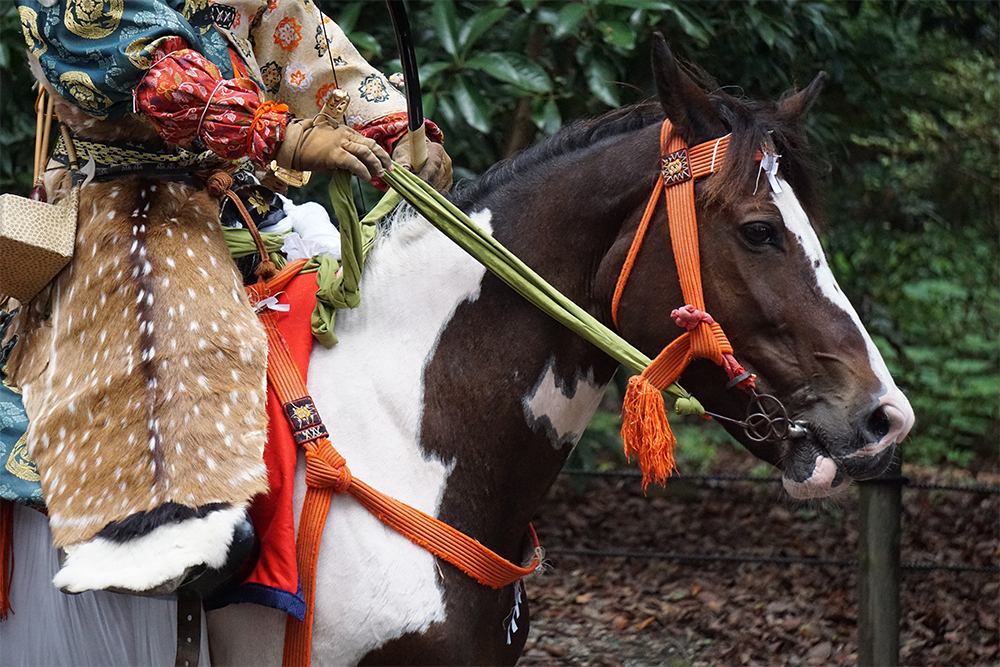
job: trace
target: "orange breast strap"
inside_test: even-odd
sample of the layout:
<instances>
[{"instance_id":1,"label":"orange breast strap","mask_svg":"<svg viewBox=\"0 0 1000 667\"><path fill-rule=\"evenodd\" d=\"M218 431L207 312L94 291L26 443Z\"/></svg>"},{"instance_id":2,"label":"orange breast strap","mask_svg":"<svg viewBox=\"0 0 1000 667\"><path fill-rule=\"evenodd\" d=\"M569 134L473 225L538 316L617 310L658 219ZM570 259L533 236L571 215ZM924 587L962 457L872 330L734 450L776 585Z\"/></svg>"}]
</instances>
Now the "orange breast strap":
<instances>
[{"instance_id":1,"label":"orange breast strap","mask_svg":"<svg viewBox=\"0 0 1000 667\"><path fill-rule=\"evenodd\" d=\"M689 149L684 139L674 132L669 118L661 127L661 170L618 279L612 302L612 318L617 327L619 302L662 191L665 198L670 236L683 297L687 305L671 312L671 317L687 330L667 346L640 374L630 379L623 406L622 433L626 455L637 454L643 474L643 489L652 481L662 484L674 470L673 449L676 443L665 414L661 392L677 379L693 358L709 359L726 369L732 379L746 373L733 357L733 349L721 327L705 310L700 267L700 254L694 192L695 179L716 172L724 162L730 139L730 134ZM752 377L746 377L741 383L752 383Z\"/></svg>"},{"instance_id":2,"label":"orange breast strap","mask_svg":"<svg viewBox=\"0 0 1000 667\"><path fill-rule=\"evenodd\" d=\"M344 458L332 445L272 313L265 306L258 315L268 337L268 359L267 376L290 421L296 441L304 448L307 462L306 477L307 488L296 541L296 560L307 611L302 622L291 616L287 618L283 660L285 666L310 665L311 641L314 613L316 567L322 534L334 493L348 493L379 519L408 539L458 568L484 585L498 589L513 583L534 571L541 561L541 550L533 528L529 524L529 537L533 540L534 556L526 568L514 565L473 539L431 516L384 494L352 476ZM266 283L259 283L246 288L252 303L256 304L276 294L297 274L306 260L291 263Z\"/></svg>"}]
</instances>

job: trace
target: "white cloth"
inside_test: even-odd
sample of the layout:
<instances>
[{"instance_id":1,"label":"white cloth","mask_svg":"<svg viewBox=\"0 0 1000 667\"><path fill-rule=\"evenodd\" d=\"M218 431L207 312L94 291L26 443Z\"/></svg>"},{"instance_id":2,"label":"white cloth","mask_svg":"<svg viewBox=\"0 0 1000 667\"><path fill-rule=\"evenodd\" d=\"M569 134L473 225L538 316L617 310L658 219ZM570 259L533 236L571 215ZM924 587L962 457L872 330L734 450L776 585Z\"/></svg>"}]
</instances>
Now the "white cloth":
<instances>
[{"instance_id":1,"label":"white cloth","mask_svg":"<svg viewBox=\"0 0 1000 667\"><path fill-rule=\"evenodd\" d=\"M52 547L46 516L16 504L14 510L14 568L11 592L13 613L0 624L0 666L87 666L170 665L174 663L176 650L176 601L103 592L87 592L77 595L64 595L53 586L52 579L59 568L57 553ZM203 615L200 665L209 666L207 632Z\"/></svg>"}]
</instances>

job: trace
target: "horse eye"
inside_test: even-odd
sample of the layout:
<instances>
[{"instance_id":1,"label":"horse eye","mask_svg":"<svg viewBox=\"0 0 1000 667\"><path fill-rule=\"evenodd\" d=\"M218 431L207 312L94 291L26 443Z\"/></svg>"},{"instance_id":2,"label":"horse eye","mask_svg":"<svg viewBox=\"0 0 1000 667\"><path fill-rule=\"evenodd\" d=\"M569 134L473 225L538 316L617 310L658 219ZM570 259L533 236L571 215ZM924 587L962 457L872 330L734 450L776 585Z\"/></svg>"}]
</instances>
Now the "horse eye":
<instances>
[{"instance_id":1,"label":"horse eye","mask_svg":"<svg viewBox=\"0 0 1000 667\"><path fill-rule=\"evenodd\" d=\"M744 225L740 228L743 236L749 244L756 246L776 245L773 228L770 224L763 222L752 222Z\"/></svg>"}]
</instances>

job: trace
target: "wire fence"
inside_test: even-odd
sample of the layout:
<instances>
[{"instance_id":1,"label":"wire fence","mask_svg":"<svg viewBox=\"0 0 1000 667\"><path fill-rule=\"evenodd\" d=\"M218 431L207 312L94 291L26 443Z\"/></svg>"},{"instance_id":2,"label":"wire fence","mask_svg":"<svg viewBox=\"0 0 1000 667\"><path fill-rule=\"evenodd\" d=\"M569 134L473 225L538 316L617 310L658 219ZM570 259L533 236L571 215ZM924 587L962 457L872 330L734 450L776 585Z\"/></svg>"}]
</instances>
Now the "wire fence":
<instances>
[{"instance_id":1,"label":"wire fence","mask_svg":"<svg viewBox=\"0 0 1000 667\"><path fill-rule=\"evenodd\" d=\"M934 490L992 495L1000 495L1000 486L972 485L948 485L913 481L904 476L885 476L872 481L888 483L899 482L906 488ZM727 474L719 475L697 474L682 474L678 473L670 476L667 481L692 481L706 483L719 482L723 483L736 482L744 482L770 484L782 484L782 478L750 475ZM562 474L568 476L620 478L642 478L642 471L635 469L597 470L571 469L563 469Z\"/></svg>"},{"instance_id":2,"label":"wire fence","mask_svg":"<svg viewBox=\"0 0 1000 667\"><path fill-rule=\"evenodd\" d=\"M628 558L670 560L682 562L733 562L858 568L859 561L852 559L825 559L821 558L733 553L712 553L652 551L635 551L623 549L597 549L550 547L545 550L550 554L591 558ZM881 483L899 483L903 488L986 495L1000 495L1000 486L972 485L952 485L916 482L904 476L888 476L877 479ZM716 486L724 486L731 483L742 482L760 484L780 484L782 478L747 475L674 474L667 481L684 481ZM1000 574L1000 565L979 566L966 563L902 562L899 567L904 571L925 571L938 570ZM641 471L633 469L605 470L563 469L562 475L577 477L616 478L641 478Z\"/></svg>"}]
</instances>

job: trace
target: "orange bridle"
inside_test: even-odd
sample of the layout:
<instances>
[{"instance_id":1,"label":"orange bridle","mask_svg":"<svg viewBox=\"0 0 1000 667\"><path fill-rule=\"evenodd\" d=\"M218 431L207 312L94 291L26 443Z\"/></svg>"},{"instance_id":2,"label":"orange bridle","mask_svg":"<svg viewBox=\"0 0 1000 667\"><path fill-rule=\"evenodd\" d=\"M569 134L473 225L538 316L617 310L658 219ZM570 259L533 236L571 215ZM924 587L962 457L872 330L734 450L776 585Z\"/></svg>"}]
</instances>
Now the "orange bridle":
<instances>
[{"instance_id":1,"label":"orange bridle","mask_svg":"<svg viewBox=\"0 0 1000 667\"><path fill-rule=\"evenodd\" d=\"M665 416L652 418L649 403L660 398L658 394L678 378L693 358L703 358L711 360L726 370L733 385L746 389L754 387L754 380L733 357L733 349L721 327L705 310L700 265L700 254L694 190L695 179L712 174L724 163L730 139L729 135L689 148L683 138L673 131L673 125L668 118L660 128L661 170L618 279L612 302L612 318L617 328L620 301L661 193L665 195L670 237L685 305L671 312L671 318L687 330L669 344L639 375L631 378L623 409L622 432L626 454L638 453L644 474L643 487L651 481L663 482L673 469L672 447L675 443Z\"/></svg>"}]
</instances>

